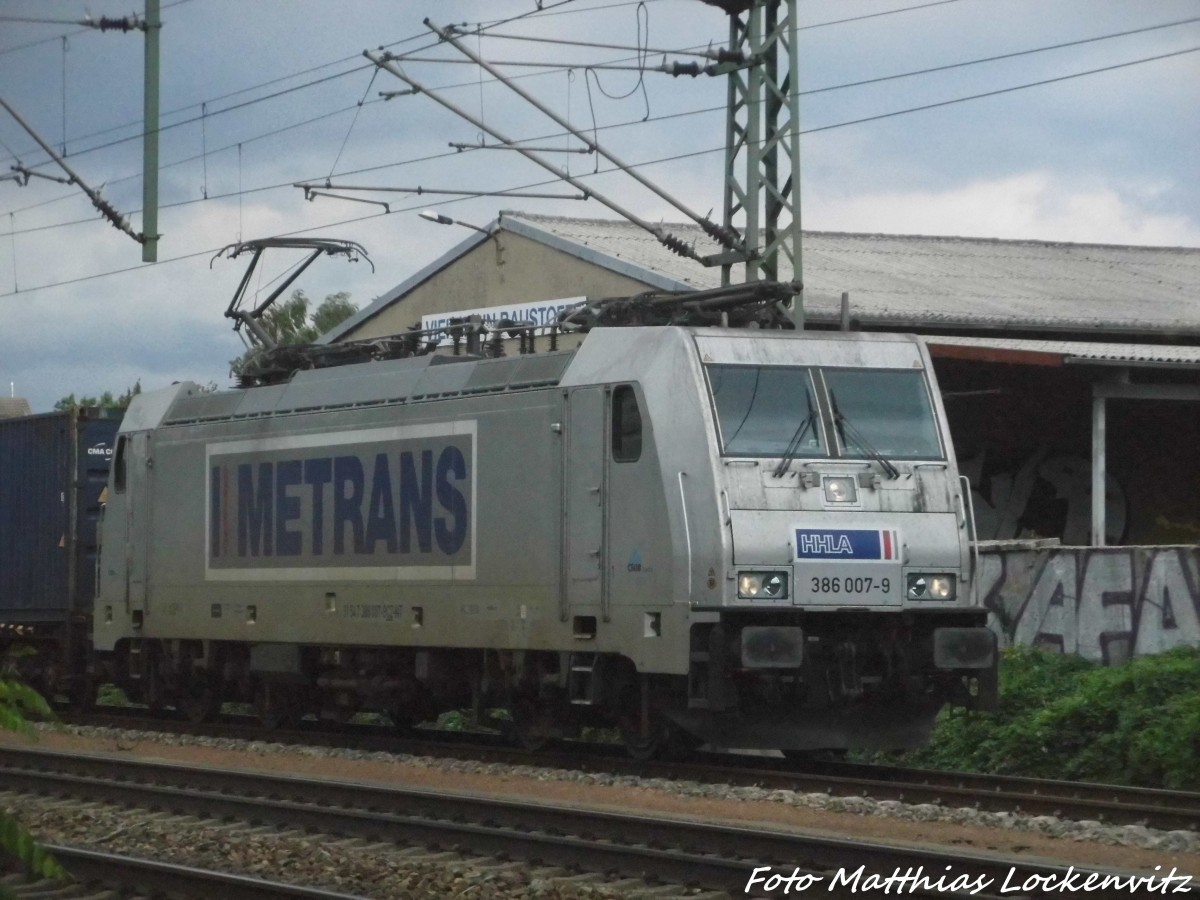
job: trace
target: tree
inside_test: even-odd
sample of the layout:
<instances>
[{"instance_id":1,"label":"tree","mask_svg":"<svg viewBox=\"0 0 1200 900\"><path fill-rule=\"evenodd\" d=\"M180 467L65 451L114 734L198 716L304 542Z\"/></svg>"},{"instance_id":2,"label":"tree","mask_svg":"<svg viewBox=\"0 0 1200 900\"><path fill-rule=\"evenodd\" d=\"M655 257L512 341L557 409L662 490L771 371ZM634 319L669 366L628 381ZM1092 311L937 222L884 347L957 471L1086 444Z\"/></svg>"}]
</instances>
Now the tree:
<instances>
[{"instance_id":1,"label":"tree","mask_svg":"<svg viewBox=\"0 0 1200 900\"><path fill-rule=\"evenodd\" d=\"M278 346L310 344L315 342L320 336L357 312L357 306L349 300L350 294L344 291L328 295L313 312L309 314L310 300L302 289L296 289L288 300L277 302L266 310L258 321ZM240 375L249 359L259 352L259 348L251 348L230 363L232 374Z\"/></svg>"},{"instance_id":2,"label":"tree","mask_svg":"<svg viewBox=\"0 0 1200 900\"><path fill-rule=\"evenodd\" d=\"M10 660L0 672L0 729L15 731L32 736L36 735L29 721L30 716L55 721L55 716L43 697L15 677ZM43 878L70 879L69 875L13 816L0 810L0 854L18 862L27 872ZM16 896L0 883L0 898Z\"/></svg>"},{"instance_id":3,"label":"tree","mask_svg":"<svg viewBox=\"0 0 1200 900\"><path fill-rule=\"evenodd\" d=\"M89 407L98 407L104 409L126 409L134 397L142 392L140 378L134 385L119 396L114 397L111 391L106 391L98 397L85 396L78 398L72 393L60 399L54 406L55 411L69 411L74 408Z\"/></svg>"}]
</instances>

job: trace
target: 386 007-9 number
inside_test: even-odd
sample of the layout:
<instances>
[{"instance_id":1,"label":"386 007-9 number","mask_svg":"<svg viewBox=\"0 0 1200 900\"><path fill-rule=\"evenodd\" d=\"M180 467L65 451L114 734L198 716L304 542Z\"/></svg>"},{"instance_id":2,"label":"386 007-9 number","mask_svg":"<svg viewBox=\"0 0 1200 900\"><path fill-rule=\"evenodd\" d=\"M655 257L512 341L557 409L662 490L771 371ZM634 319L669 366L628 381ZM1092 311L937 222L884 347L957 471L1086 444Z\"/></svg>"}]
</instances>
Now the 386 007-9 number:
<instances>
[{"instance_id":1,"label":"386 007-9 number","mask_svg":"<svg viewBox=\"0 0 1200 900\"><path fill-rule=\"evenodd\" d=\"M831 576L819 577L815 576L810 579L811 593L859 595L880 592L886 594L890 592L891 578L857 577L843 577Z\"/></svg>"}]
</instances>

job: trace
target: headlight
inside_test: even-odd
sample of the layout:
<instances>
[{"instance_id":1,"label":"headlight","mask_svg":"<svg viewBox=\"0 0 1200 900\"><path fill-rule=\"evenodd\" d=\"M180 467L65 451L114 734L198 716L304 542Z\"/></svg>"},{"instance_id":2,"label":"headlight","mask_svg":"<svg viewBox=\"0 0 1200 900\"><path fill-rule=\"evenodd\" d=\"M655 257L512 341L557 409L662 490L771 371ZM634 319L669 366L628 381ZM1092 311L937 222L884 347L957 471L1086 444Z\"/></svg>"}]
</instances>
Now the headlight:
<instances>
[{"instance_id":1,"label":"headlight","mask_svg":"<svg viewBox=\"0 0 1200 900\"><path fill-rule=\"evenodd\" d=\"M786 574L775 572L741 572L738 578L738 597L744 599L766 598L771 599L779 599L787 596L787 583Z\"/></svg>"},{"instance_id":2,"label":"headlight","mask_svg":"<svg viewBox=\"0 0 1200 900\"><path fill-rule=\"evenodd\" d=\"M956 593L955 575L947 574L910 574L907 579L907 598L911 600L937 600L942 601L955 599Z\"/></svg>"},{"instance_id":3,"label":"headlight","mask_svg":"<svg viewBox=\"0 0 1200 900\"><path fill-rule=\"evenodd\" d=\"M823 487L825 500L830 503L851 503L856 501L857 497L855 478L842 476L836 477L825 476L823 480Z\"/></svg>"}]
</instances>

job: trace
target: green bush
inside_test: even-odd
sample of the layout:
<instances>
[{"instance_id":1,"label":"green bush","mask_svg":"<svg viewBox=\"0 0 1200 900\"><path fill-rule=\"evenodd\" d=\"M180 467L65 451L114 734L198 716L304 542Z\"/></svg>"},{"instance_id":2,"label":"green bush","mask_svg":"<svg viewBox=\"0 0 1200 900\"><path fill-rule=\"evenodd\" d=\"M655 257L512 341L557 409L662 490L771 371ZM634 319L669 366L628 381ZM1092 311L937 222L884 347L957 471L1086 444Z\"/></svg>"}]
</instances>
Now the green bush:
<instances>
[{"instance_id":1,"label":"green bush","mask_svg":"<svg viewBox=\"0 0 1200 900\"><path fill-rule=\"evenodd\" d=\"M97 694L96 706L108 706L127 707L131 704L124 692L118 687L110 683L104 683L99 686Z\"/></svg>"},{"instance_id":2,"label":"green bush","mask_svg":"<svg viewBox=\"0 0 1200 900\"><path fill-rule=\"evenodd\" d=\"M0 661L0 729L14 731L30 736L36 735L30 720L38 720L56 722L57 718L43 697L14 676L14 658L29 652L15 652ZM15 816L0 809L0 871L5 871L5 861L12 861L18 870L23 870L35 876L52 879L69 879L68 875L20 823ZM0 883L0 900L16 896L15 892L5 883Z\"/></svg>"},{"instance_id":3,"label":"green bush","mask_svg":"<svg viewBox=\"0 0 1200 900\"><path fill-rule=\"evenodd\" d=\"M945 709L940 715L929 746L902 756L904 764L963 770L1193 790L1200 790L1200 648L1180 648L1113 667L1096 666L1079 658L1027 648L1005 650L1000 665L1001 701L994 714Z\"/></svg>"}]
</instances>

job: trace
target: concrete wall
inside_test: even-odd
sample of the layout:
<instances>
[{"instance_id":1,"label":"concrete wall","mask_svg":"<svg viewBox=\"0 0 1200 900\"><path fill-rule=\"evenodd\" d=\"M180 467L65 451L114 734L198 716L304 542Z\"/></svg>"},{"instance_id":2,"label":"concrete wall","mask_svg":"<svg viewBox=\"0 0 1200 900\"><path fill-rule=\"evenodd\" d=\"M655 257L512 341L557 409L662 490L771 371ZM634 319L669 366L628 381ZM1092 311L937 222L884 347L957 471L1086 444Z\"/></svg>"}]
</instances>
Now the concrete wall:
<instances>
[{"instance_id":1,"label":"concrete wall","mask_svg":"<svg viewBox=\"0 0 1200 900\"><path fill-rule=\"evenodd\" d=\"M340 339L349 340L397 334L418 322L424 314L535 301L584 296L621 296L639 293L647 289L645 284L512 233L501 231L497 238L484 241L420 284L409 293Z\"/></svg>"},{"instance_id":2,"label":"concrete wall","mask_svg":"<svg viewBox=\"0 0 1200 900\"><path fill-rule=\"evenodd\" d=\"M1160 547L1065 547L1026 549L987 549L980 553L981 575L979 584L984 605L993 611L992 622L1004 645L1025 644L1076 654L1093 661L1116 665L1134 656L1158 653L1180 645L1200 646L1200 546Z\"/></svg>"}]
</instances>

